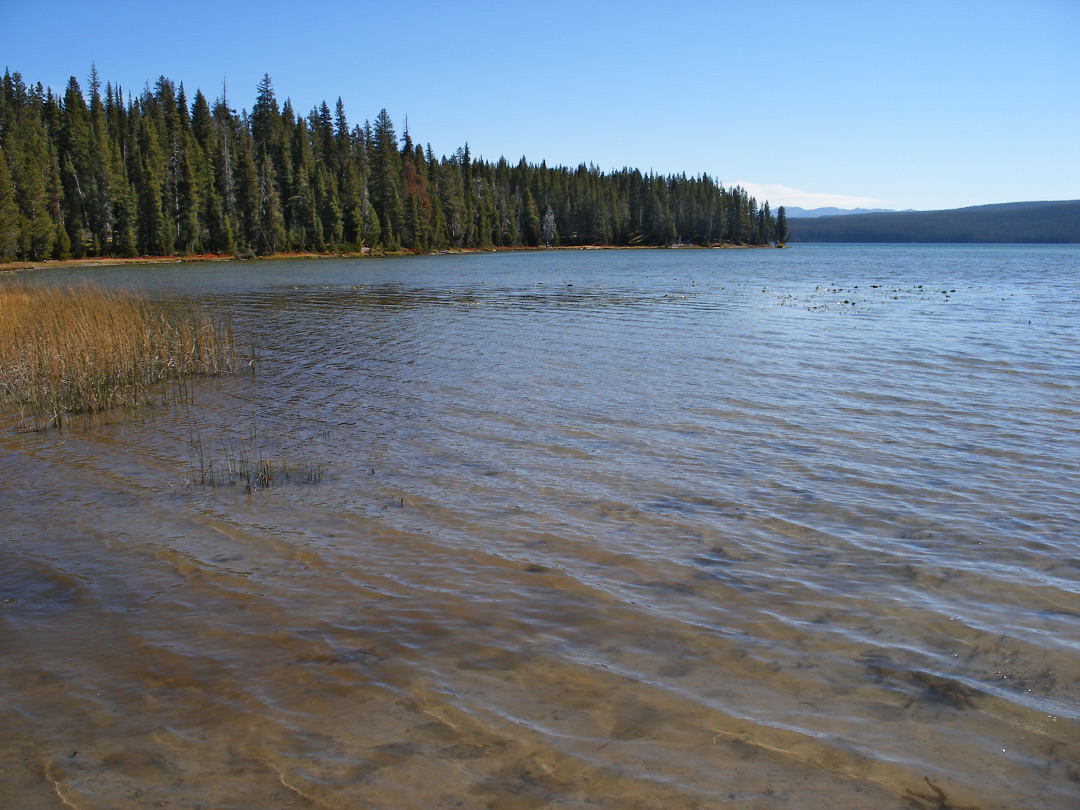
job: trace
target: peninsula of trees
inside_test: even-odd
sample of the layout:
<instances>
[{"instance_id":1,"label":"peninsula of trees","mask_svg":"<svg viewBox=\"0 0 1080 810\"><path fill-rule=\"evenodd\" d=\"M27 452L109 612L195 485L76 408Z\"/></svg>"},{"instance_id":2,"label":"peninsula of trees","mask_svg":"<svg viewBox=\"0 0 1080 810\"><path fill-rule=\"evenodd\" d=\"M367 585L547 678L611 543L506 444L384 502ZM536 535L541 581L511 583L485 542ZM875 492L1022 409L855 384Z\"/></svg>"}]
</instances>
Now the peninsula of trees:
<instances>
[{"instance_id":1,"label":"peninsula of trees","mask_svg":"<svg viewBox=\"0 0 1080 810\"><path fill-rule=\"evenodd\" d=\"M280 107L268 74L259 84L251 111L231 109L225 93L212 103L198 90L190 104L183 86L162 77L136 97L102 81L93 67L86 96L73 76L62 96L6 70L0 95L0 261L202 254L265 255L283 252L385 252L556 245L761 245L784 241L784 219L737 187L728 189L708 176L662 176L629 168L605 173L591 164L572 168L477 159L466 145L447 158L417 144L407 128L400 139L385 109L372 122L350 127L340 97L333 113L325 102L304 117L287 100Z\"/></svg>"}]
</instances>

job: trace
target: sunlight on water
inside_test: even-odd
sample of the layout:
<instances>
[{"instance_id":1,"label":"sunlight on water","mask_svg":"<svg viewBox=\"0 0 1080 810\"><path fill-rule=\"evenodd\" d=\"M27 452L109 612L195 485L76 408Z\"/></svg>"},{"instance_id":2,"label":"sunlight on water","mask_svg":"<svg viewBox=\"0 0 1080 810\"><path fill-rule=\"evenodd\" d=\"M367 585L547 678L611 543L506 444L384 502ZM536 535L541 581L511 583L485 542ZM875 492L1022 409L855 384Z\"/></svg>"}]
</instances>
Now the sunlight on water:
<instances>
[{"instance_id":1,"label":"sunlight on water","mask_svg":"<svg viewBox=\"0 0 1080 810\"><path fill-rule=\"evenodd\" d=\"M257 376L201 382L191 403L39 434L0 432L0 785L17 807L361 807L758 807L1071 808L1080 803L1080 494L1080 253L1073 247L802 246L783 251L602 251L130 268L92 272L96 282L197 297L229 310L237 333L252 336L260 357ZM206 464L221 470L241 452L289 465L294 477L263 490L206 483ZM45 272L40 283L77 282L80 272Z\"/></svg>"}]
</instances>

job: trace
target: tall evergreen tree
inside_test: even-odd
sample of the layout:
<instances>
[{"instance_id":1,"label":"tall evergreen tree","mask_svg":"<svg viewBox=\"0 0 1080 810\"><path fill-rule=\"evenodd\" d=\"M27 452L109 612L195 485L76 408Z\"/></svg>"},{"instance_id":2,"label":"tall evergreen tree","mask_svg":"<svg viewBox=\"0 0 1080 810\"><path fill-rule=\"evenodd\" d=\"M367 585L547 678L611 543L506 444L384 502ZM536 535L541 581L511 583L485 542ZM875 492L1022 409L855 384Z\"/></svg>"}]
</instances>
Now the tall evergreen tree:
<instances>
[{"instance_id":1,"label":"tall evergreen tree","mask_svg":"<svg viewBox=\"0 0 1080 810\"><path fill-rule=\"evenodd\" d=\"M235 147L236 152L235 171L236 238L239 248L245 252L255 252L259 247L260 205L265 188L261 185L259 175L253 159L253 147L249 128L241 124Z\"/></svg>"},{"instance_id":2,"label":"tall evergreen tree","mask_svg":"<svg viewBox=\"0 0 1080 810\"><path fill-rule=\"evenodd\" d=\"M137 184L139 189L138 206L138 251L150 255L164 255L170 251L172 240L163 205L165 186L166 162L161 152L156 123L151 117L144 121L139 143L141 159Z\"/></svg>"},{"instance_id":3,"label":"tall evergreen tree","mask_svg":"<svg viewBox=\"0 0 1080 810\"><path fill-rule=\"evenodd\" d=\"M202 246L199 221L200 213L199 207L200 181L201 154L192 134L188 131L181 134L180 138L181 146L176 158L177 162L175 171L176 231L174 246L177 252L186 254L200 250Z\"/></svg>"},{"instance_id":4,"label":"tall evergreen tree","mask_svg":"<svg viewBox=\"0 0 1080 810\"><path fill-rule=\"evenodd\" d=\"M790 238L790 234L785 207L781 206L777 208L775 227L775 234L776 244L781 247L785 245Z\"/></svg>"},{"instance_id":5,"label":"tall evergreen tree","mask_svg":"<svg viewBox=\"0 0 1080 810\"><path fill-rule=\"evenodd\" d=\"M20 213L19 256L34 261L48 258L51 254L56 235L56 222L51 214L47 189L50 170L53 164L44 127L34 106L27 105L18 111L13 135L10 139L15 155L10 165L13 184L16 190L16 200Z\"/></svg>"},{"instance_id":6,"label":"tall evergreen tree","mask_svg":"<svg viewBox=\"0 0 1080 810\"><path fill-rule=\"evenodd\" d=\"M531 247L539 246L542 234L539 214L533 197L530 191L526 186L523 196L524 231L526 244ZM554 226L553 221L551 227L553 237Z\"/></svg>"},{"instance_id":7,"label":"tall evergreen tree","mask_svg":"<svg viewBox=\"0 0 1080 810\"><path fill-rule=\"evenodd\" d=\"M111 224L109 251L112 256L128 257L136 255L137 249L136 231L137 225L137 216L135 198L121 154L119 142L114 140L110 145L108 177L109 197L109 213Z\"/></svg>"},{"instance_id":8,"label":"tall evergreen tree","mask_svg":"<svg viewBox=\"0 0 1080 810\"><path fill-rule=\"evenodd\" d=\"M14 260L18 252L19 232L19 214L15 198L15 189L2 146L0 146L0 263Z\"/></svg>"},{"instance_id":9,"label":"tall evergreen tree","mask_svg":"<svg viewBox=\"0 0 1080 810\"><path fill-rule=\"evenodd\" d=\"M400 246L399 238L403 230L404 211L402 201L401 174L401 159L397 146L395 131L390 117L384 107L376 118L373 134L372 143L370 186L372 201L380 220L381 242L386 249L395 250Z\"/></svg>"}]
</instances>

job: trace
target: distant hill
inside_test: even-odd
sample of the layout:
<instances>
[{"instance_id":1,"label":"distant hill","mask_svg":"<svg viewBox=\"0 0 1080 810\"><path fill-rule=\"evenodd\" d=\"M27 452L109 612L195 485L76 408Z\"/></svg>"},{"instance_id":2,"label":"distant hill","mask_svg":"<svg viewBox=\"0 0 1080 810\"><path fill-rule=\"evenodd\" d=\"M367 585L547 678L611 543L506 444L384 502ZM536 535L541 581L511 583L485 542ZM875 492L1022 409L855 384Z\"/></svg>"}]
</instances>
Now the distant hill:
<instances>
[{"instance_id":1,"label":"distant hill","mask_svg":"<svg viewBox=\"0 0 1080 810\"><path fill-rule=\"evenodd\" d=\"M825 216L837 216L857 214L872 213L895 212L895 209L868 209L864 208L844 209L833 207L823 207L811 209L806 209L795 206L787 206L785 211L788 218L815 218Z\"/></svg>"},{"instance_id":2,"label":"distant hill","mask_svg":"<svg viewBox=\"0 0 1080 810\"><path fill-rule=\"evenodd\" d=\"M1080 200L1067 201L1018 202L945 210L855 214L843 216L795 217L789 214L790 242L983 243L1080 243Z\"/></svg>"}]
</instances>

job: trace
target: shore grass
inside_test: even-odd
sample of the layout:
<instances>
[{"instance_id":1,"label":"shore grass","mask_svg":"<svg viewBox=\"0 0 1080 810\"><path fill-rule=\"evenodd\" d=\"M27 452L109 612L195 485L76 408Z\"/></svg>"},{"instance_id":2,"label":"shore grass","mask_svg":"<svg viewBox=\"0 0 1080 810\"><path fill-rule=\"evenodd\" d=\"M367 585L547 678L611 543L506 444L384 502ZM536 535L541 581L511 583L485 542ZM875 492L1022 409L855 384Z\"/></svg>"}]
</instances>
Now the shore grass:
<instances>
[{"instance_id":1,"label":"shore grass","mask_svg":"<svg viewBox=\"0 0 1080 810\"><path fill-rule=\"evenodd\" d=\"M21 425L38 431L63 424L70 416L134 407L161 399L167 401L172 393L184 400L191 377L232 373L238 370L238 358L231 326L188 302L156 303L137 293L108 291L89 285L67 288L52 288L25 284L9 283L0 285L0 402L3 412L19 412Z\"/></svg>"}]
</instances>

